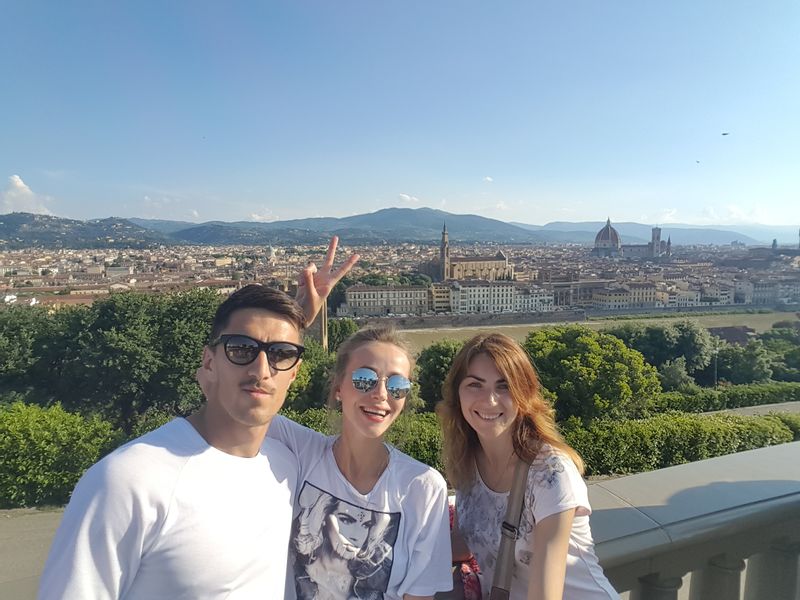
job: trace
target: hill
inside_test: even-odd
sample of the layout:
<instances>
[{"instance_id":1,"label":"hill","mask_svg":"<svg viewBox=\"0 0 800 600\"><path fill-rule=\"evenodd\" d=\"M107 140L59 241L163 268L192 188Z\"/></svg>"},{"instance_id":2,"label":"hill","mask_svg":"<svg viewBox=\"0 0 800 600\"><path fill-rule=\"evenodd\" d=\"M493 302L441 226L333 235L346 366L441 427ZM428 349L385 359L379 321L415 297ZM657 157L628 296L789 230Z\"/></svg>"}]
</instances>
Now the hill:
<instances>
[{"instance_id":1,"label":"hill","mask_svg":"<svg viewBox=\"0 0 800 600\"><path fill-rule=\"evenodd\" d=\"M148 247L161 244L242 245L324 244L331 235L337 234L349 244L369 244L406 242L435 243L439 241L443 225L447 226L451 243L490 242L504 244L593 244L595 235L605 223L599 222L553 222L542 226L519 223L509 223L476 215L462 215L429 208L387 208L370 213L339 218L322 217L270 222L230 222L214 221L198 224L179 221L132 218L128 219L112 218L83 221L26 213L0 214L0 248L11 249L38 246L51 248L74 247ZM738 231L714 228L679 227L671 225L662 227L662 240L670 236L674 245L709 244L727 245L734 239L755 246L761 242ZM650 240L651 226L629 222L613 224L620 234L624 243L640 244Z\"/></svg>"}]
</instances>

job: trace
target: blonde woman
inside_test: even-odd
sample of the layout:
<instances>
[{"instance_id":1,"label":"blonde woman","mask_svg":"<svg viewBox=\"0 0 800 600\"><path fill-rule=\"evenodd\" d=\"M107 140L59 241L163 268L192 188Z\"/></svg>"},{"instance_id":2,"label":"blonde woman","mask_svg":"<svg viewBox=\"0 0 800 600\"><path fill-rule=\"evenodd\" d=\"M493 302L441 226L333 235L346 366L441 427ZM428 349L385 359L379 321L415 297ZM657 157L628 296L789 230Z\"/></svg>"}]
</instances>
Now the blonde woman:
<instances>
[{"instance_id":1,"label":"blonde woman","mask_svg":"<svg viewBox=\"0 0 800 600\"><path fill-rule=\"evenodd\" d=\"M306 600L407 600L432 599L435 593L452 588L447 490L442 475L384 442L385 434L404 409L406 397L410 390L413 359L403 339L390 327L366 328L354 334L339 347L330 388L329 405L341 408L341 434L325 436L279 416L273 419L267 434L287 445L300 463L290 559L294 591L287 584L287 598Z\"/></svg>"},{"instance_id":2,"label":"blonde woman","mask_svg":"<svg viewBox=\"0 0 800 600\"><path fill-rule=\"evenodd\" d=\"M528 356L516 341L500 333L475 336L465 344L454 360L443 387L443 399L436 408L443 426L445 465L449 481L456 489L456 530L475 554L483 574L484 597L488 597L495 568L504 516L516 466L520 460L529 464L519 538L516 542L514 573L511 589L512 600L599 600L619 597L605 577L595 554L589 522L590 509L586 485L582 479L583 463L579 455L564 442L555 425L553 411L542 397L538 378Z\"/></svg>"}]
</instances>

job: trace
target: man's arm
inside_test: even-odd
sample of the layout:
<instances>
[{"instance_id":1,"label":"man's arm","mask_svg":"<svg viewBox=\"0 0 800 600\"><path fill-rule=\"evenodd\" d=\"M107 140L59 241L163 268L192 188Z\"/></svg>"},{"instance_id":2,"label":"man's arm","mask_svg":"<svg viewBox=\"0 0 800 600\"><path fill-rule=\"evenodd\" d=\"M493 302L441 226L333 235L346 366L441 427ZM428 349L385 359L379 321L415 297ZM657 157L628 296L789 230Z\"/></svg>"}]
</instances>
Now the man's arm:
<instances>
[{"instance_id":1,"label":"man's arm","mask_svg":"<svg viewBox=\"0 0 800 600\"><path fill-rule=\"evenodd\" d=\"M125 595L139 570L142 549L146 543L145 539L147 527L135 500L119 484L121 478L109 472L107 460L92 467L79 482L65 511L53 541L39 585L38 600L65 600L75 598L90 600L115 600Z\"/></svg>"},{"instance_id":2,"label":"man's arm","mask_svg":"<svg viewBox=\"0 0 800 600\"><path fill-rule=\"evenodd\" d=\"M352 254L338 269L333 268L337 246L339 241L337 236L333 236L329 244L324 263L319 269L312 262L303 269L298 279L298 288L296 300L303 309L307 324L311 324L323 306L327 297L339 281L347 274L360 258L358 254Z\"/></svg>"}]
</instances>

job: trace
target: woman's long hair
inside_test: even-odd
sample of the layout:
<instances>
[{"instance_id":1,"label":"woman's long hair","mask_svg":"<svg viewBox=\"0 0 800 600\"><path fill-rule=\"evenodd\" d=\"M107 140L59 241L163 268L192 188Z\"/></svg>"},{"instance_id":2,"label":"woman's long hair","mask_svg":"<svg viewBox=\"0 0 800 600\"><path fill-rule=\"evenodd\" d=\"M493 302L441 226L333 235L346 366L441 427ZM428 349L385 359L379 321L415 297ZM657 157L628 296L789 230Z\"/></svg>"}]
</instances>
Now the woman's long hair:
<instances>
[{"instance_id":1,"label":"woman's long hair","mask_svg":"<svg viewBox=\"0 0 800 600\"><path fill-rule=\"evenodd\" d=\"M547 444L569 456L582 474L584 467L583 461L577 452L566 444L555 423L554 410L542 396L540 382L530 358L515 340L502 334L478 334L466 342L454 359L443 386L443 400L438 403L436 410L444 432L443 458L446 472L450 484L461 490L473 481L475 474L475 457L480 444L477 434L464 418L460 405L459 386L466 376L471 360L481 353L489 356L507 383L510 395L518 410L512 440L515 454L526 462L533 462L543 444Z\"/></svg>"}]
</instances>

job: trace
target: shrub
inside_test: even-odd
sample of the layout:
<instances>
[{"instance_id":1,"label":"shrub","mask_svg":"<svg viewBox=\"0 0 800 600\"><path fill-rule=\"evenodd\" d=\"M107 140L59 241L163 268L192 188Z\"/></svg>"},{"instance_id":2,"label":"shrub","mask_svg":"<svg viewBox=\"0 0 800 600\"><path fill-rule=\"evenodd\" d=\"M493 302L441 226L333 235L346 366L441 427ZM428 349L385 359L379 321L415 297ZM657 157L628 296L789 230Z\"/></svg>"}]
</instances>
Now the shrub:
<instances>
[{"instance_id":1,"label":"shrub","mask_svg":"<svg viewBox=\"0 0 800 600\"><path fill-rule=\"evenodd\" d=\"M794 441L800 441L800 414L782 413L770 413L770 415L776 418L792 431L794 437Z\"/></svg>"},{"instance_id":2,"label":"shrub","mask_svg":"<svg viewBox=\"0 0 800 600\"><path fill-rule=\"evenodd\" d=\"M0 508L19 507L65 503L78 480L85 470L122 441L121 434L112 428L111 424L96 417L87 418L64 411L59 404L47 408L16 402L0 409Z\"/></svg>"},{"instance_id":3,"label":"shrub","mask_svg":"<svg viewBox=\"0 0 800 600\"><path fill-rule=\"evenodd\" d=\"M718 456L793 441L793 430L776 416L694 415L677 413L660 415L646 419L622 421L603 419L594 422L586 429L573 422L563 428L566 439L587 461L587 474L628 474L657 469Z\"/></svg>"},{"instance_id":4,"label":"shrub","mask_svg":"<svg viewBox=\"0 0 800 600\"><path fill-rule=\"evenodd\" d=\"M340 418L338 414L325 408L312 408L307 410L301 411L294 410L290 408L284 408L281 412L282 415L298 423L315 431L328 435L338 431Z\"/></svg>"},{"instance_id":5,"label":"shrub","mask_svg":"<svg viewBox=\"0 0 800 600\"><path fill-rule=\"evenodd\" d=\"M387 435L387 440L403 452L443 473L444 469L442 461L442 432L435 414L431 413L422 413L418 414L404 413L392 426Z\"/></svg>"},{"instance_id":6,"label":"shrub","mask_svg":"<svg viewBox=\"0 0 800 600\"><path fill-rule=\"evenodd\" d=\"M155 408L151 408L139 415L134 423L129 439L133 439L141 436L149 432L158 428L176 418L177 415L169 411Z\"/></svg>"},{"instance_id":7,"label":"shrub","mask_svg":"<svg viewBox=\"0 0 800 600\"><path fill-rule=\"evenodd\" d=\"M710 389L702 389L694 393L669 392L660 394L654 402L654 410L659 413L673 410L687 412L704 412L734 408L800 401L800 383L784 382L769 382L771 383L723 386L716 390Z\"/></svg>"}]
</instances>

